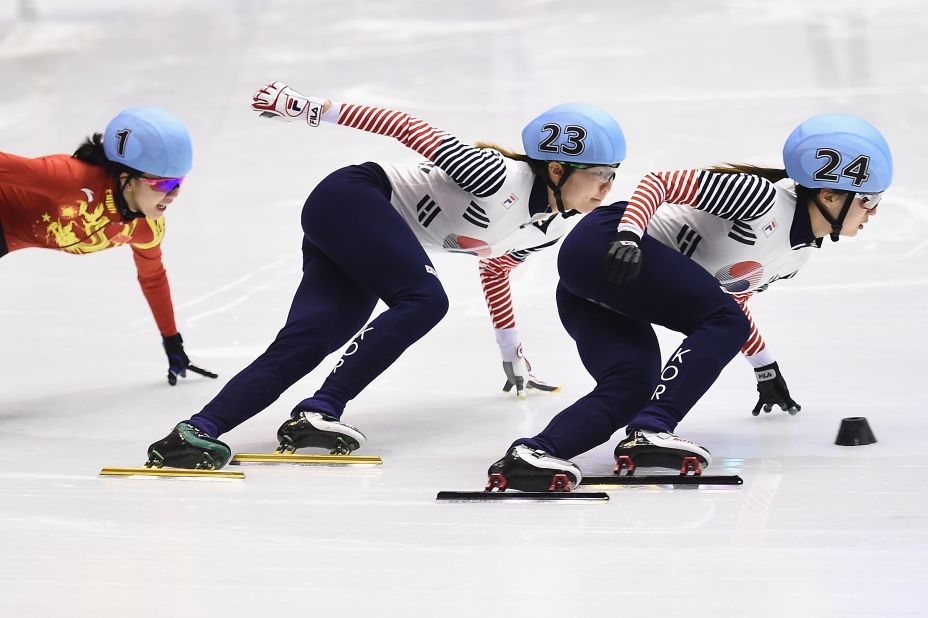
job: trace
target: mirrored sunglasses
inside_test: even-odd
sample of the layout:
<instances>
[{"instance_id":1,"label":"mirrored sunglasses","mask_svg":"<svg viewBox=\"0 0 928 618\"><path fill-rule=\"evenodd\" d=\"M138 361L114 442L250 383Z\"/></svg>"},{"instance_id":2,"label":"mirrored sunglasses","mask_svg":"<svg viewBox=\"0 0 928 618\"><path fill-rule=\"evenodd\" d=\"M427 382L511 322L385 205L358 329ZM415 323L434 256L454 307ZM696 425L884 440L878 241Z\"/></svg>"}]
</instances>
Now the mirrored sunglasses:
<instances>
[{"instance_id":1,"label":"mirrored sunglasses","mask_svg":"<svg viewBox=\"0 0 928 618\"><path fill-rule=\"evenodd\" d=\"M882 195L882 192L877 193L855 193L855 199L859 200L860 207L871 210L877 207L880 202Z\"/></svg>"},{"instance_id":2,"label":"mirrored sunglasses","mask_svg":"<svg viewBox=\"0 0 928 618\"><path fill-rule=\"evenodd\" d=\"M160 192L169 193L181 185L185 177L169 178L149 178L141 177L140 180L150 186L154 190Z\"/></svg>"}]
</instances>

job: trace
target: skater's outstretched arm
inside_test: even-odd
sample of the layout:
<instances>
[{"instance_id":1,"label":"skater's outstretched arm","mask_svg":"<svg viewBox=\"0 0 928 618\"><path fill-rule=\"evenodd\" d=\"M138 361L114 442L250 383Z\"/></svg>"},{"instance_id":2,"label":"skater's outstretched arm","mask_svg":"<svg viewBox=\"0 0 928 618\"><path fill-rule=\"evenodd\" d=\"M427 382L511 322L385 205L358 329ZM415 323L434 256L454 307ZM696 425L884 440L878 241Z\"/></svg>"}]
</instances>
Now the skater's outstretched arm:
<instances>
[{"instance_id":1,"label":"skater's outstretched arm","mask_svg":"<svg viewBox=\"0 0 928 618\"><path fill-rule=\"evenodd\" d=\"M173 306L168 279L163 264L160 244L164 234L164 218L153 220L145 218L138 225L148 225L151 231L150 238L132 244L133 254L138 274L138 280L162 336L162 343L169 362L167 378L172 386L176 384L178 376L186 377L187 369L209 378L217 378L217 374L191 364L183 348L183 340L176 326Z\"/></svg>"},{"instance_id":2,"label":"skater's outstretched arm","mask_svg":"<svg viewBox=\"0 0 928 618\"><path fill-rule=\"evenodd\" d=\"M370 106L335 102L315 97L307 97L280 82L274 82L257 91L253 98L252 108L262 116L285 121L303 120L310 126L317 126L321 122L330 122L392 137L433 162L450 176L461 188L477 197L487 197L499 190L506 178L506 164L501 153L493 149L479 148L463 143L456 137L404 112Z\"/></svg>"},{"instance_id":3,"label":"skater's outstretched arm","mask_svg":"<svg viewBox=\"0 0 928 618\"><path fill-rule=\"evenodd\" d=\"M784 378L773 355L769 350L755 323L747 304L748 300L754 293L734 294L734 297L750 322L751 329L749 337L741 351L754 368L759 398L752 411L753 416L758 416L762 407L765 412L770 412L775 404L792 415L798 414L802 407L791 397Z\"/></svg>"},{"instance_id":4,"label":"skater's outstretched arm","mask_svg":"<svg viewBox=\"0 0 928 618\"><path fill-rule=\"evenodd\" d=\"M516 394L521 397L525 396L525 390L530 389L552 392L560 388L547 384L531 373L531 366L524 354L519 334L516 326L515 315L511 299L510 272L524 262L527 254L520 253L479 260L479 272L484 293L495 331L496 339L501 353L506 381L503 388L507 393L516 386Z\"/></svg>"}]
</instances>

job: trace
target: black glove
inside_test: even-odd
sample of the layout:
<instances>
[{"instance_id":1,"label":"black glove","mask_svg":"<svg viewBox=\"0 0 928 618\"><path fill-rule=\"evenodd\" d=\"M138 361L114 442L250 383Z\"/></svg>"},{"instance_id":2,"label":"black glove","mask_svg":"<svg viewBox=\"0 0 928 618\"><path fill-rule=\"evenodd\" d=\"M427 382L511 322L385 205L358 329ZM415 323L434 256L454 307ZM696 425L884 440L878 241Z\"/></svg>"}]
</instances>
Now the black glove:
<instances>
[{"instance_id":1,"label":"black glove","mask_svg":"<svg viewBox=\"0 0 928 618\"><path fill-rule=\"evenodd\" d=\"M189 359L184 350L182 336L178 333L169 337L163 337L163 345L169 361L169 366L167 378L170 385L176 385L177 381L177 376L186 377L186 372L188 369L193 372L211 378L218 378L217 374L208 371L191 364Z\"/></svg>"},{"instance_id":2,"label":"black glove","mask_svg":"<svg viewBox=\"0 0 928 618\"><path fill-rule=\"evenodd\" d=\"M774 405L778 405L782 410L786 411L791 415L795 415L801 410L801 406L791 398L786 384L776 362L756 369L755 374L758 382L757 387L759 398L757 403L752 412L753 416L758 416L762 407L768 414L772 409Z\"/></svg>"},{"instance_id":3,"label":"black glove","mask_svg":"<svg viewBox=\"0 0 928 618\"><path fill-rule=\"evenodd\" d=\"M605 262L605 268L606 278L613 283L618 284L634 280L638 276L641 267L642 253L640 246L641 239L634 233L630 231L623 231L618 233L615 239L611 244Z\"/></svg>"}]
</instances>

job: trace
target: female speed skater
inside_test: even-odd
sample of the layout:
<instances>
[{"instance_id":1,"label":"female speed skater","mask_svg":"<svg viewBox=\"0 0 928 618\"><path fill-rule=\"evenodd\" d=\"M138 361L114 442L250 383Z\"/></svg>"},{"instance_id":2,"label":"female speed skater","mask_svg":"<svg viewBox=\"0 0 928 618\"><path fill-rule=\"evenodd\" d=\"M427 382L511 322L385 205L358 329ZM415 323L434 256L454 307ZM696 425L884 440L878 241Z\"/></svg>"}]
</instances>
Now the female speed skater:
<instances>
[{"instance_id":1,"label":"female speed skater","mask_svg":"<svg viewBox=\"0 0 928 618\"><path fill-rule=\"evenodd\" d=\"M615 448L616 459L627 457L638 466L679 468L684 457L696 457L704 467L712 461L707 448L673 434L677 425L714 382L739 349L754 368L759 396L752 414L778 406L796 415L801 407L791 397L781 370L752 320L746 301L776 281L792 278L822 244L823 237L856 236L876 212L883 192L892 184L893 164L890 150L880 131L864 120L844 114L825 114L805 120L790 134L783 149L785 170L739 165L650 173L640 182L631 200L600 208L580 222L565 239L559 252L557 302L561 321L576 343L583 364L597 382L594 390L555 416L539 435L514 441L507 454L489 468L489 475L501 474L509 488L530 491L548 491L555 474L565 474L574 486L582 480L581 471L570 459L603 443L624 426L627 435ZM686 335L663 368L653 323ZM606 254L605 273L600 265Z\"/></svg>"},{"instance_id":2,"label":"female speed skater","mask_svg":"<svg viewBox=\"0 0 928 618\"><path fill-rule=\"evenodd\" d=\"M43 248L81 255L126 245L131 247L141 287L162 337L162 344L168 358L168 382L172 385L189 370L214 379L217 375L190 364L177 328L168 280L162 261L161 242L165 232L164 213L177 197L182 183L192 166L192 145L187 129L181 121L165 109L147 107L136 107L123 110L109 122L103 134L97 133L80 145L74 154L27 158L0 152L0 257L10 252L28 248Z\"/></svg>"},{"instance_id":3,"label":"female speed skater","mask_svg":"<svg viewBox=\"0 0 928 618\"><path fill-rule=\"evenodd\" d=\"M229 382L209 404L148 449L148 465L214 469L226 464L232 451L216 438L265 409L293 384L358 333L317 393L297 404L277 433L282 451L314 446L348 454L367 442L360 430L340 421L346 405L414 343L439 323L449 307L447 298L426 250L437 250L481 256L481 274L497 333L509 387L551 389L533 376L523 356L511 316L508 272L533 252L554 245L566 231L565 217L597 208L611 188L616 169L626 154L625 138L617 122L605 111L587 104L563 104L546 111L523 128L524 155L466 145L453 136L403 112L304 96L278 81L256 92L251 107L263 117L304 123L312 127L328 122L393 137L426 158L417 164L365 163L334 171L311 192L302 211L303 275L284 327L267 350ZM367 324L378 298L389 308Z\"/></svg>"}]
</instances>

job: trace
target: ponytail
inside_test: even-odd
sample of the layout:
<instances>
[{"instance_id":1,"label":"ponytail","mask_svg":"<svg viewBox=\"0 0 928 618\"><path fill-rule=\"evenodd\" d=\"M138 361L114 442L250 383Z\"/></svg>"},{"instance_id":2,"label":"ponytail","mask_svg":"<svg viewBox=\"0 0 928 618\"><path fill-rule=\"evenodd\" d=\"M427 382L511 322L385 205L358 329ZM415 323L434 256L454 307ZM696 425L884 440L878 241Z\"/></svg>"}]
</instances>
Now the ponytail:
<instances>
[{"instance_id":1,"label":"ponytail","mask_svg":"<svg viewBox=\"0 0 928 618\"><path fill-rule=\"evenodd\" d=\"M78 147L71 157L85 163L106 168L117 180L122 173L126 173L127 176L121 185L120 190L124 189L130 180L142 176L141 172L125 165L111 161L106 156L103 143L103 134L99 133L95 133L90 137L86 138Z\"/></svg>"},{"instance_id":2,"label":"ponytail","mask_svg":"<svg viewBox=\"0 0 928 618\"><path fill-rule=\"evenodd\" d=\"M710 172L730 174L746 174L760 177L765 179L772 183L775 183L788 177L787 173L785 169L764 167L747 164L726 163L707 168Z\"/></svg>"}]
</instances>

